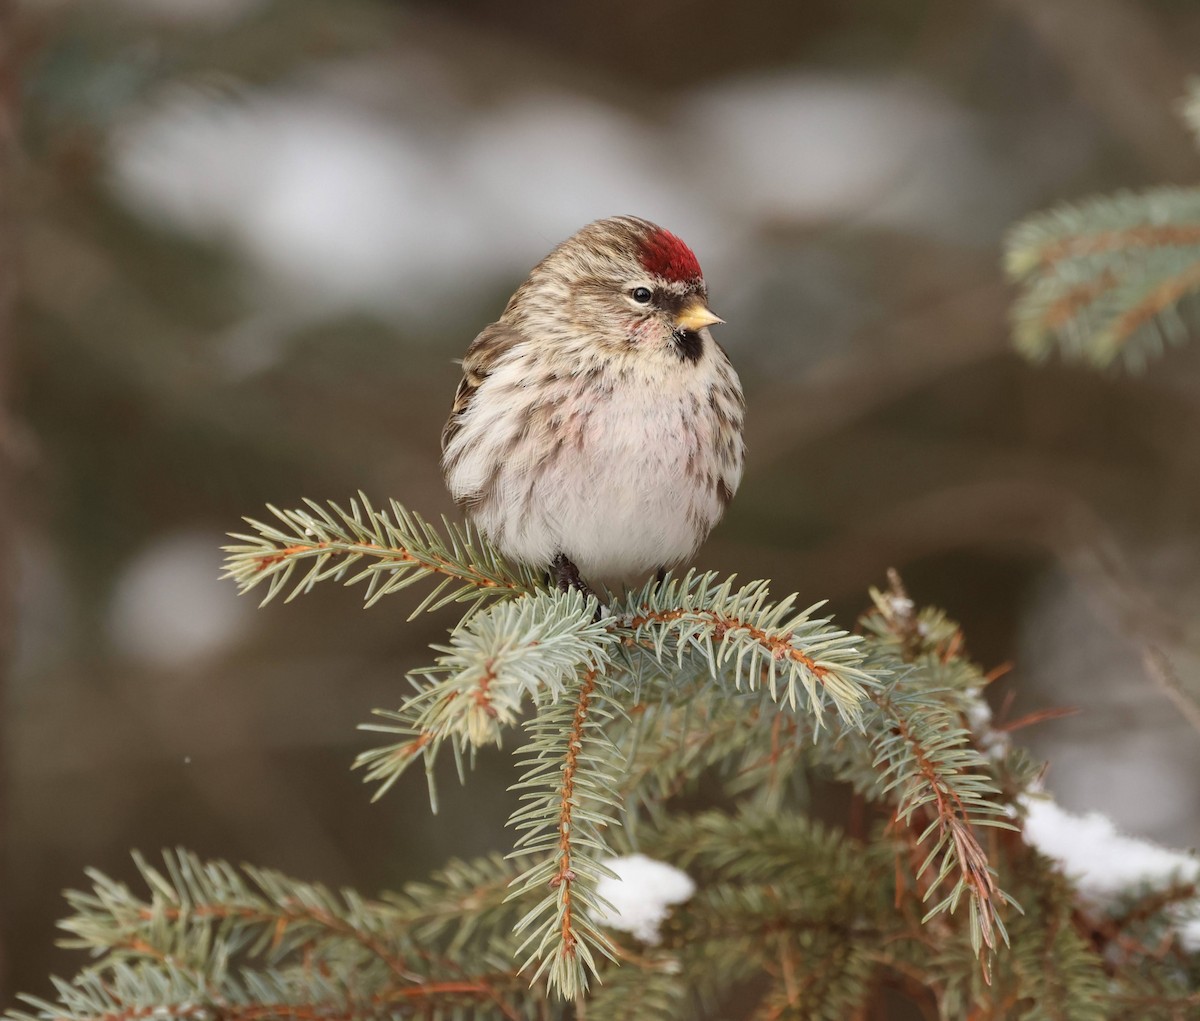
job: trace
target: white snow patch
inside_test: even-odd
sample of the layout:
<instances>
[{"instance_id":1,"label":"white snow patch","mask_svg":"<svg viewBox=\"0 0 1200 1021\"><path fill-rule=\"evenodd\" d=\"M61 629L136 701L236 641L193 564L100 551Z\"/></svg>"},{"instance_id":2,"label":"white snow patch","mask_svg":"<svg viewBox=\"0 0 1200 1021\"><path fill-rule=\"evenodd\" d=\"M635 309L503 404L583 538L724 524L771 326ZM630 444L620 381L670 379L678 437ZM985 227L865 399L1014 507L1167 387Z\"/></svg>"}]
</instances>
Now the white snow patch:
<instances>
[{"instance_id":1,"label":"white snow patch","mask_svg":"<svg viewBox=\"0 0 1200 1021\"><path fill-rule=\"evenodd\" d=\"M981 687L967 688L964 693L968 699L965 709L967 722L981 749L993 759L1001 760L1007 756L1011 747L1010 735L993 727L993 714Z\"/></svg>"},{"instance_id":2,"label":"white snow patch","mask_svg":"<svg viewBox=\"0 0 1200 1021\"><path fill-rule=\"evenodd\" d=\"M969 699L966 714L968 722L973 732L977 732L990 730L992 726L993 715L991 709L984 696L981 687L970 687L963 692Z\"/></svg>"},{"instance_id":3,"label":"white snow patch","mask_svg":"<svg viewBox=\"0 0 1200 1021\"><path fill-rule=\"evenodd\" d=\"M232 241L276 284L314 308L362 304L403 309L410 315L431 304L428 288L446 289L478 273L483 257L469 203L459 203L452 173L438 159L438 148L414 130L362 111L338 99L301 92L253 98L217 96L178 88L116 134L111 154L114 186L122 199L140 212L201 237Z\"/></svg>"},{"instance_id":4,"label":"white snow patch","mask_svg":"<svg viewBox=\"0 0 1200 1021\"><path fill-rule=\"evenodd\" d=\"M593 99L564 94L531 94L515 98L490 110L464 133L458 161L465 178L465 190L478 205L479 222L488 226L487 247L506 256L510 267L526 269L557 243L586 223L603 216L630 212L662 224L683 236L708 268L717 252L729 247L730 228L713 219L713 200L700 194L671 146L664 145L663 129L642 124L622 111Z\"/></svg>"},{"instance_id":5,"label":"white snow patch","mask_svg":"<svg viewBox=\"0 0 1200 1021\"><path fill-rule=\"evenodd\" d=\"M964 214L982 190L987 192L996 177L967 114L933 89L915 80L788 74L775 74L733 79L699 91L682 107L681 144L693 146L692 161L709 175L710 189L735 201L746 216L770 223L790 219L801 223L849 218L871 224L953 234L963 232ZM974 229L977 217L966 217Z\"/></svg>"},{"instance_id":6,"label":"white snow patch","mask_svg":"<svg viewBox=\"0 0 1200 1021\"><path fill-rule=\"evenodd\" d=\"M1075 879L1081 892L1092 900L1103 903L1139 885L1164 886L1174 880L1188 882L1200 880L1200 860L1191 854L1166 848L1147 840L1121 833L1110 819L1098 812L1078 814L1063 809L1053 800L1044 796L1026 795L1021 799L1027 815L1024 831L1027 842L1062 865L1064 871Z\"/></svg>"},{"instance_id":7,"label":"white snow patch","mask_svg":"<svg viewBox=\"0 0 1200 1021\"><path fill-rule=\"evenodd\" d=\"M523 274L554 245L592 219L629 211L657 220L680 232L709 264L731 246L731 232L679 175L660 139L614 108L578 96L517 96L462 120L453 131L416 117L388 118L312 86L239 96L177 86L134 115L113 137L110 156L113 187L124 202L142 214L202 238L231 242L273 285L294 298L292 312L364 307L400 317L443 316L447 308L488 292L498 281Z\"/></svg>"},{"instance_id":8,"label":"white snow patch","mask_svg":"<svg viewBox=\"0 0 1200 1021\"><path fill-rule=\"evenodd\" d=\"M1100 906L1106 906L1120 895L1138 887L1165 888L1174 882L1200 883L1200 859L1194 854L1167 848L1147 840L1121 833L1110 819L1098 812L1078 814L1065 810L1047 796L1032 792L1019 799L1026 812L1024 831L1026 842L1057 862L1076 883L1082 895ZM1200 898L1171 908L1171 913L1182 947L1189 953L1200 952Z\"/></svg>"},{"instance_id":9,"label":"white snow patch","mask_svg":"<svg viewBox=\"0 0 1200 1021\"><path fill-rule=\"evenodd\" d=\"M1130 623L1120 604L1108 602L1103 583L1079 580L1091 577L1095 566L1081 560L1083 573L1077 579L1063 570L1045 574L1025 608L1016 660L1022 664L1022 682L1052 704L1081 707L1084 712L1048 727L1031 727L1021 737L1035 758L1052 760L1054 794L1065 807L1096 809L1125 831L1144 834L1168 846L1193 846L1197 839L1197 779L1200 775L1200 746L1187 724L1165 698L1159 697L1146 673L1136 635L1128 633ZM1181 606L1180 614L1195 618L1200 561L1178 548L1167 546L1125 551L1133 557L1129 569L1144 583L1157 605ZM1189 658L1195 637L1168 650L1181 676L1200 675L1200 658Z\"/></svg>"},{"instance_id":10,"label":"white snow patch","mask_svg":"<svg viewBox=\"0 0 1200 1021\"><path fill-rule=\"evenodd\" d=\"M666 863L652 859L642 854L634 854L604 861L604 865L616 874L617 878L601 877L597 886L597 895L612 906L612 910L601 914L599 921L608 927L627 932L645 943L654 944L659 941L659 928L667 916L669 906L687 901L696 891L695 883L686 873Z\"/></svg>"},{"instance_id":11,"label":"white snow patch","mask_svg":"<svg viewBox=\"0 0 1200 1021\"><path fill-rule=\"evenodd\" d=\"M245 630L248 618L245 604L238 599L235 586L220 579L222 537L212 533L177 532L154 541L135 556L118 579L111 604L109 630L115 645L125 654L154 668L178 668L214 656L229 647Z\"/></svg>"},{"instance_id":12,"label":"white snow patch","mask_svg":"<svg viewBox=\"0 0 1200 1021\"><path fill-rule=\"evenodd\" d=\"M1200 909L1194 913L1194 917L1180 924L1178 928L1181 944L1186 952L1193 953L1200 953Z\"/></svg>"}]
</instances>

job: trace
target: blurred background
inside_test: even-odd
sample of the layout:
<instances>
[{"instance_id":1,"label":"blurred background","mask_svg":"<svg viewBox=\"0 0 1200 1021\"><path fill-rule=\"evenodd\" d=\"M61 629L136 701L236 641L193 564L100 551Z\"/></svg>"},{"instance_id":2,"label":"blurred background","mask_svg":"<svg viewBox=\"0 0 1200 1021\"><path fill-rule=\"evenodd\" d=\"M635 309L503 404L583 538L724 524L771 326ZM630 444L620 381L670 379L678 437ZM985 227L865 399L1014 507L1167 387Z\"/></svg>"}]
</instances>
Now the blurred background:
<instances>
[{"instance_id":1,"label":"blurred background","mask_svg":"<svg viewBox=\"0 0 1200 1021\"><path fill-rule=\"evenodd\" d=\"M965 624L970 651L987 667L1013 666L989 691L1001 721L1068 706L1081 711L1022 729L1017 736L1050 762L1047 783L1067 808L1103 810L1129 830L1179 847L1200 844L1200 739L1165 690L1200 684L1200 344L1170 353L1139 378L1023 363L1009 349L1001 255L1004 230L1024 213L1101 190L1195 180L1200 160L1174 108L1200 51L1200 7L1189 0L817 0L799 4L621 0L594 6L540 0L30 0L0 3L0 144L8 144L0 293L11 294L0 362L5 402L0 527L9 595L0 616L8 658L2 698L2 1003L78 963L53 945L62 888L81 884L87 865L129 876L129 850L178 845L375 893L456 856L507 846L507 757L487 758L466 791L447 784L440 816L430 816L419 773L375 806L348 764L373 739L354 730L374 706L395 707L454 611L405 624L411 591L362 611L359 593L331 587L261 611L218 578L222 535L268 502L393 496L430 517L451 510L438 470L438 440L466 345L548 248L592 218L629 211L668 225L698 252L749 400L747 478L699 561L830 605L848 624L894 565L918 601L940 603Z\"/></svg>"}]
</instances>

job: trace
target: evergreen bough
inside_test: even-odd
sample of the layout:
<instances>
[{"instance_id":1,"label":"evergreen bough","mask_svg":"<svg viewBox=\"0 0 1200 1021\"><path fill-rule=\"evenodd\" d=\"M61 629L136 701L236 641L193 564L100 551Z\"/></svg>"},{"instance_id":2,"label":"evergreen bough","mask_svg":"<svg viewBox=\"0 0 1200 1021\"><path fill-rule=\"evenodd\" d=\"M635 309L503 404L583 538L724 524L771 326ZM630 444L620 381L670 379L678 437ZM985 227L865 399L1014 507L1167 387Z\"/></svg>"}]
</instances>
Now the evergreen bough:
<instances>
[{"instance_id":1,"label":"evergreen bough","mask_svg":"<svg viewBox=\"0 0 1200 1021\"><path fill-rule=\"evenodd\" d=\"M90 871L91 889L69 893L65 945L88 951L93 960L72 980L55 980L55 1002L30 997L7 1021L330 1021L368 1019L667 1021L724 1016L839 1020L864 1018L886 988L943 1021L1179 1021L1200 1016L1200 952L1181 936L1181 922L1200 913L1194 878L1129 891L1117 905L1087 902L1059 867L1023 840L1024 807L1042 768L992 725L982 693L992 677L967 657L960 628L937 608L916 609L895 574L851 634L791 596L773 601L767 585L691 571L604 602L550 590L541 575L508 563L469 527L431 524L395 502L378 511L364 498L278 511L228 548L227 572L241 587L291 599L325 580L363 586L368 605L421 581L431 585L410 616L460 603L467 610L429 667L411 673L412 694L363 728L384 736L355 763L380 796L419 761L436 811L436 763L447 750L463 781L480 747L515 741L522 774L514 789L511 853L450 864L427 880L372 900L262 869L168 852L158 866L137 855L144 890ZM1021 223L1011 234L1007 268L1023 289L1013 312L1018 348L1039 360L1056 347L1071 359L1136 367L1190 331L1200 284L1200 189L1160 189L1067 206ZM699 888L665 920L657 943L616 936L597 888L617 853L635 850L686 869ZM851 809L842 827L817 821L810 812L813 783L843 783ZM703 781L715 808L689 812L682 799ZM1183 110L1200 137L1200 85Z\"/></svg>"},{"instance_id":2,"label":"evergreen bough","mask_svg":"<svg viewBox=\"0 0 1200 1021\"><path fill-rule=\"evenodd\" d=\"M138 856L144 890L91 872L91 890L70 893L65 944L89 951L94 960L70 981L56 981L56 1002L31 998L9 1021L356 1019L677 1019L711 1017L842 1019L861 1017L886 986L940 1018L1148 1019L1185 1017L1197 1002L1200 960L1181 945L1173 912L1196 896L1190 885L1132 893L1119 914L1099 915L1056 868L1022 841L1020 796L1035 784L1039 767L987 723L981 695L990 677L968 659L959 627L937 609L917 611L895 575L851 634L791 597L772 601L766 586L691 571L605 602L550 590L541 578L508 564L468 529L437 528L396 504L378 511L361 496L347 506L309 504L256 523L229 548L228 572L244 589L291 597L324 580L363 585L369 602L421 580L434 584L417 611L461 601L469 607L430 667L411 674L412 695L367 726L385 740L357 761L379 794L419 760L435 797L435 765L446 750L464 778L479 748L514 738L523 773L514 788L512 853L450 864L428 880L372 900L258 868L203 861L180 849L155 865ZM597 885L614 855L634 849L687 870L699 889L664 922L658 943L643 944L608 927ZM855 810L843 828L812 819L807 789L813 781L841 782ZM722 807L686 812L679 800L703 778Z\"/></svg>"},{"instance_id":3,"label":"evergreen bough","mask_svg":"<svg viewBox=\"0 0 1200 1021\"><path fill-rule=\"evenodd\" d=\"M1184 343L1200 324L1200 187L1162 187L1140 192L1125 192L1060 206L1022 221L1010 233L1006 262L1009 277L1021 287L1013 312L1014 339L1020 353L1041 362L1057 349L1064 358L1102 368L1118 363L1137 371L1168 346ZM1200 143L1200 80L1196 81L1180 107L1183 115Z\"/></svg>"}]
</instances>

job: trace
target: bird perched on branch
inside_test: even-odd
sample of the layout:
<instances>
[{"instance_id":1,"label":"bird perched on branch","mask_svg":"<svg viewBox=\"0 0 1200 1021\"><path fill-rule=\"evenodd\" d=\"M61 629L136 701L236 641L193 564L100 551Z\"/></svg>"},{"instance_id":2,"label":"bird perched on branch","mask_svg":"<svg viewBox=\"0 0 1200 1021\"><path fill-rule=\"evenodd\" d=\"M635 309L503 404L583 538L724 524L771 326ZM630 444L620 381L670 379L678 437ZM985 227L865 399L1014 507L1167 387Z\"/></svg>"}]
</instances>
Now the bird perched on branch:
<instances>
[{"instance_id":1,"label":"bird perched on branch","mask_svg":"<svg viewBox=\"0 0 1200 1021\"><path fill-rule=\"evenodd\" d=\"M706 284L692 249L672 233L636 216L616 216L591 223L557 246L514 293L499 320L486 327L469 346L450 417L442 433L443 469L452 497L503 555L516 562L545 567L559 587L589 590L586 582L630 582L690 558L718 520L736 491L742 473L744 401L738 375L707 327L723 321L709 310Z\"/></svg>"}]
</instances>

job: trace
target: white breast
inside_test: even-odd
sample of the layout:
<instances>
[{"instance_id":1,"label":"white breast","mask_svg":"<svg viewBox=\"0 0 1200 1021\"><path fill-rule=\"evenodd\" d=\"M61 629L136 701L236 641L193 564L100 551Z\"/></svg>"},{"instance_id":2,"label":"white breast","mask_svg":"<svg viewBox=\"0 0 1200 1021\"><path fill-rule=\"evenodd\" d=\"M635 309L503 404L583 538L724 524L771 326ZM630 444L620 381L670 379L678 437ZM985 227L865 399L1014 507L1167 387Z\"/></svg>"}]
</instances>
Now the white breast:
<instances>
[{"instance_id":1,"label":"white breast","mask_svg":"<svg viewBox=\"0 0 1200 1021\"><path fill-rule=\"evenodd\" d=\"M732 459L719 457L720 417L713 401L713 387L738 384L723 355L709 339L699 362L639 366L636 371L601 374L586 385L578 376L550 390L529 385L540 376L530 364L508 364L488 378L475 396L452 446L446 450L447 480L456 499L466 499L473 519L506 556L521 562L547 566L558 552L567 555L591 581L637 581L658 567L672 565L691 556L725 509L716 483L735 491L741 472L740 435Z\"/></svg>"}]
</instances>

